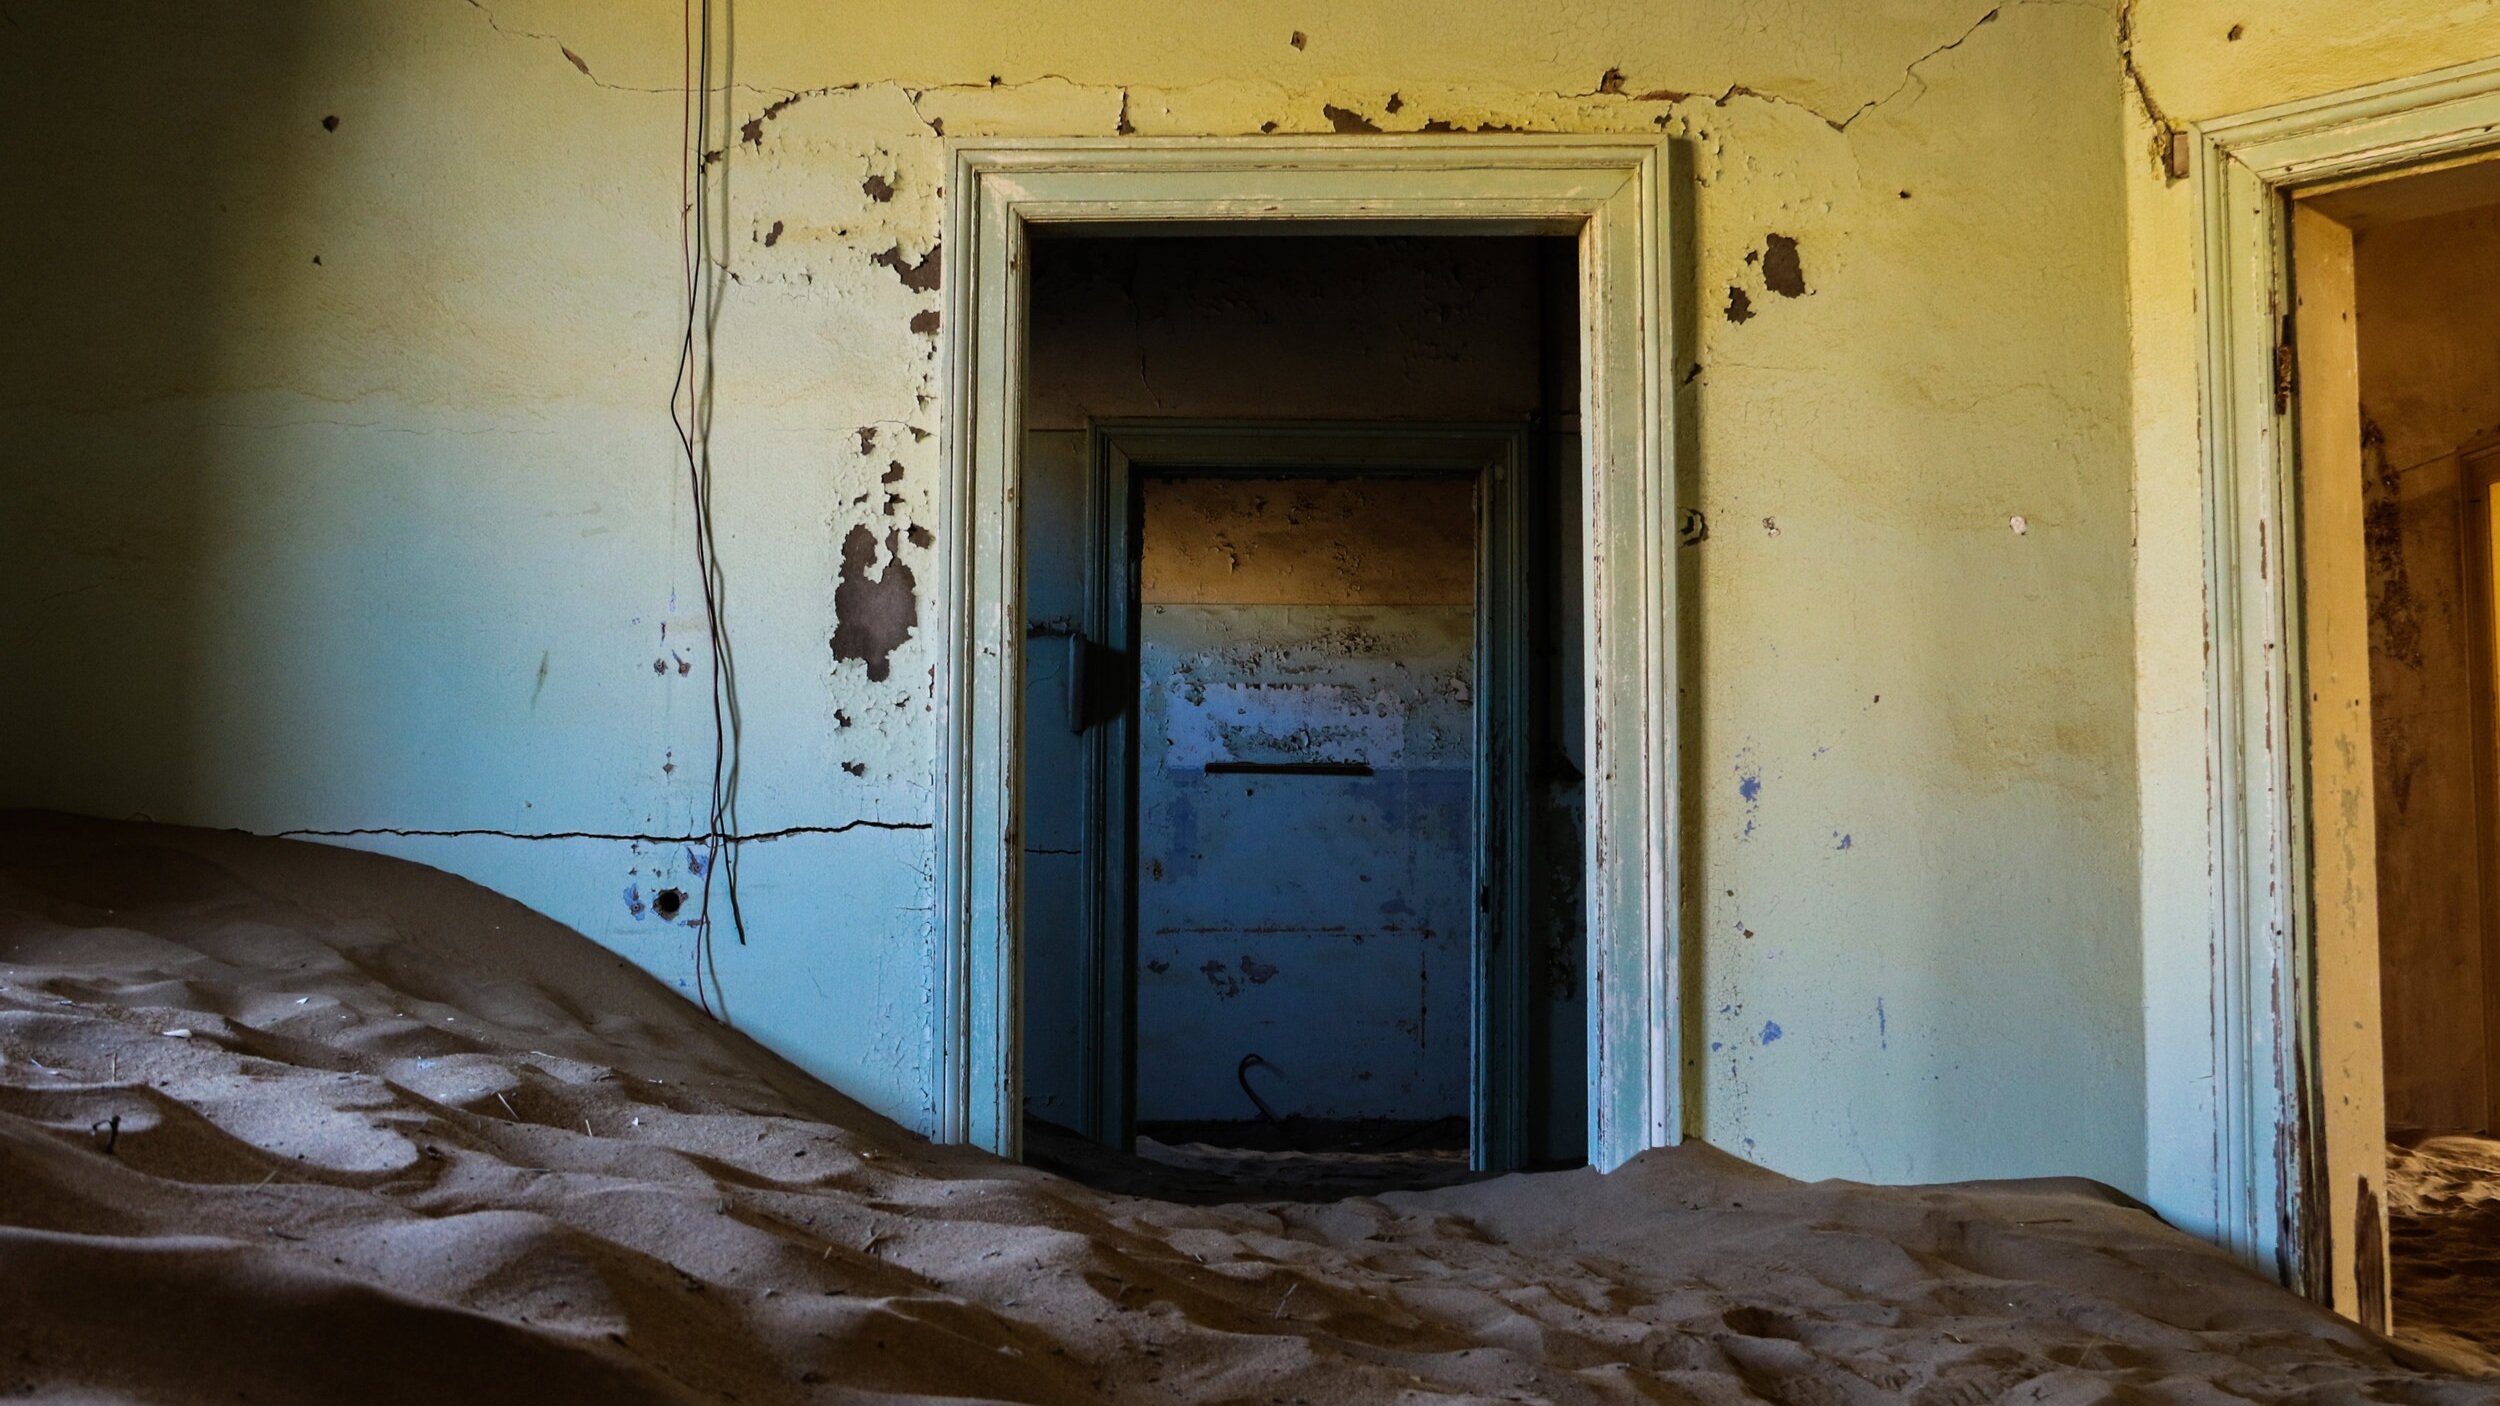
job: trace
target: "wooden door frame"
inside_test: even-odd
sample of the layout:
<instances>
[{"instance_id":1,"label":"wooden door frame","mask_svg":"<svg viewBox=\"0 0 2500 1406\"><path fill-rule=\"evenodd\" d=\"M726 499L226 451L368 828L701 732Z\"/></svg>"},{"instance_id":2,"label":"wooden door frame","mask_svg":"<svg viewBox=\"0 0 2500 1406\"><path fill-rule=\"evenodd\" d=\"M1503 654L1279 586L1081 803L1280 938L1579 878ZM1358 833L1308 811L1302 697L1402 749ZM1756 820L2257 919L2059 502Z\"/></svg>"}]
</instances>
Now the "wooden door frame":
<instances>
[{"instance_id":1,"label":"wooden door frame","mask_svg":"<svg viewBox=\"0 0 2500 1406\"><path fill-rule=\"evenodd\" d=\"M942 633L933 683L938 728L934 1130L941 1141L972 1143L1010 1157L1020 1154L1022 591L1019 496L1028 237L1039 225L1134 233L1261 229L1291 233L1573 234L1579 238L1588 773L1588 926L1591 958L1590 1161L1604 1170L1682 1136L1677 774L1681 666L1675 551L1680 418L1670 367L1683 365L1688 331L1667 276L1676 145L1653 137L1489 135L948 140L939 549Z\"/></svg>"},{"instance_id":2,"label":"wooden door frame","mask_svg":"<svg viewBox=\"0 0 2500 1406\"><path fill-rule=\"evenodd\" d=\"M2500 545L2493 528L2491 506L2500 491L2500 440L2482 436L2459 449L2458 479L2472 676L2472 727L2477 763L2476 818L2482 979L2484 1132L2500 1136L2500 610L2491 590L2500 565Z\"/></svg>"},{"instance_id":3,"label":"wooden door frame","mask_svg":"<svg viewBox=\"0 0 2500 1406\"><path fill-rule=\"evenodd\" d=\"M2282 335L2290 304L2289 199L2303 190L2500 150L2500 59L2195 124L2189 134L2200 227L2199 294L2209 722L2212 991L2218 1239L2241 1256L2320 1302L2332 1300L2339 1244L2351 1252L2327 1211L2324 1081L2320 1078L2307 729L2291 349Z\"/></svg>"},{"instance_id":4,"label":"wooden door frame","mask_svg":"<svg viewBox=\"0 0 2500 1406\"><path fill-rule=\"evenodd\" d=\"M1525 1154L1527 936L1525 727L1526 695L1524 480L1534 467L1529 426L1173 419L1100 420L1089 427L1087 631L1133 660L1140 660L1137 582L1142 476L1371 478L1416 477L1471 482L1476 492L1471 876L1484 902L1470 901L1470 1161L1477 1170L1507 1171L1522 1165ZM1134 680L1129 710L1088 738L1085 807L1089 885L1081 989L1091 1001L1077 1033L1087 1097L1081 1111L1088 1136L1125 1149L1134 1137L1138 763Z\"/></svg>"}]
</instances>

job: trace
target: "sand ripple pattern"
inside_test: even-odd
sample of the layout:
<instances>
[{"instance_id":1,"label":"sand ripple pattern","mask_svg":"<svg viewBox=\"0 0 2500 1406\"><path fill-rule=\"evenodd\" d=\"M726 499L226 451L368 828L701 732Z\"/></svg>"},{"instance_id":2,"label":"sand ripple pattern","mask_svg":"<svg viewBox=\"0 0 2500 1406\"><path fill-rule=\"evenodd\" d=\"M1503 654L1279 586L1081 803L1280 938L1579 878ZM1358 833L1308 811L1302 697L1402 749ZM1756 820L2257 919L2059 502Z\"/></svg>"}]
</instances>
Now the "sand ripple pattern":
<instances>
[{"instance_id":1,"label":"sand ripple pattern","mask_svg":"<svg viewBox=\"0 0 2500 1406\"><path fill-rule=\"evenodd\" d=\"M1780 1404L2500 1402L2500 1380L2473 1380L2304 1305L2102 1188L2080 1182L1891 1189L1791 1182L1700 1146L1651 1156L1614 1175L1548 1174L1324 1204L1191 1207L1106 1194L976 1154L932 1147L804 1076L580 936L477 886L413 864L301 843L19 814L0 817L0 1398L290 1402L1773 1403Z\"/></svg>"}]
</instances>

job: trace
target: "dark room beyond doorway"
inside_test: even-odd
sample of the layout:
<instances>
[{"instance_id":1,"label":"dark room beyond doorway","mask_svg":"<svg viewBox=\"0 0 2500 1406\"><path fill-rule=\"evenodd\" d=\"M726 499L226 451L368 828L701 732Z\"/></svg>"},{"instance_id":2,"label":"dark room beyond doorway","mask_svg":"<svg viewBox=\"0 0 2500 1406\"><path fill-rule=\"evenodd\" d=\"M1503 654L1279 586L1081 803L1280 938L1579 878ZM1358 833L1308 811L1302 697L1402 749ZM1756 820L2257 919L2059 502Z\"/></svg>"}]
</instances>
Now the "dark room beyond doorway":
<instances>
[{"instance_id":1,"label":"dark room beyond doorway","mask_svg":"<svg viewBox=\"0 0 2500 1406\"><path fill-rule=\"evenodd\" d=\"M1095 1180L1174 1196L1331 1195L1585 1160L1586 1084L1580 769L1576 248L1571 239L1306 237L1037 240L1026 393L1026 713L1023 1069L1029 1157ZM1109 446L1194 433L1188 464L1138 459Z\"/></svg>"}]
</instances>

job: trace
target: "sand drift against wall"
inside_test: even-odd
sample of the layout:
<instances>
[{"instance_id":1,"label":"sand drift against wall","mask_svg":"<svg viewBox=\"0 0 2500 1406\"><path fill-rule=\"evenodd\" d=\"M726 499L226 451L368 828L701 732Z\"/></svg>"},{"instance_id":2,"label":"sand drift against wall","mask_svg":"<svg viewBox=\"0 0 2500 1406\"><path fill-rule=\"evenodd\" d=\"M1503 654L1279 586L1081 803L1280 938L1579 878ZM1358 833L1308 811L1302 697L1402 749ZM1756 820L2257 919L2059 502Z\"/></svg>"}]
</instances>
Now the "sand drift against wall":
<instances>
[{"instance_id":1,"label":"sand drift against wall","mask_svg":"<svg viewBox=\"0 0 2500 1406\"><path fill-rule=\"evenodd\" d=\"M975 1400L1241 1402L1440 1400L1782 1402L2494 1401L2500 1387L2408 1372L2396 1354L2084 1182L1887 1190L1788 1181L1702 1148L1649 1157L1610 1177L1569 1172L1326 1205L1191 1208L1105 1195L972 1153L931 1148L802 1076L568 930L468 883L396 859L204 832L20 816L0 821L0 1394L269 1402Z\"/></svg>"},{"instance_id":2,"label":"sand drift against wall","mask_svg":"<svg viewBox=\"0 0 2500 1406\"><path fill-rule=\"evenodd\" d=\"M2500 1355L2500 1141L2466 1134L2417 1138L2390 1146L2388 1179L2395 1319L2399 1333L2443 1345Z\"/></svg>"}]
</instances>

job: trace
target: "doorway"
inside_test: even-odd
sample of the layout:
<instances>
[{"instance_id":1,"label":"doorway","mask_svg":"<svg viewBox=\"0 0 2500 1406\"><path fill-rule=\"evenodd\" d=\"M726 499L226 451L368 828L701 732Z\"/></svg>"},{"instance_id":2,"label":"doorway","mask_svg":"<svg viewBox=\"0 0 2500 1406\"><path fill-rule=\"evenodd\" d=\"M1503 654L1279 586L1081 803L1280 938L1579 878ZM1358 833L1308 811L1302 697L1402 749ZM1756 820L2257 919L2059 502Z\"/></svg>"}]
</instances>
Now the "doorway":
<instances>
[{"instance_id":1,"label":"doorway","mask_svg":"<svg viewBox=\"0 0 2500 1406\"><path fill-rule=\"evenodd\" d=\"M2474 1292L2500 1244L2500 988L2500 733L2495 732L2494 480L2500 478L2500 308L2500 162L2466 162L2300 193L2292 203L2293 349L2304 526L2305 635L2313 688L2312 807L2340 807L2315 821L2324 849L2317 856L2320 1014L2352 1012L2321 1033L2321 1050L2345 1052L2336 1118L2357 1150L2350 1194L2355 1316L2401 1332L2452 1333L2487 1351L2500 1351L2500 1292Z\"/></svg>"},{"instance_id":2,"label":"doorway","mask_svg":"<svg viewBox=\"0 0 2500 1406\"><path fill-rule=\"evenodd\" d=\"M1102 1181L1103 1160L1069 1139L1208 1176L1350 1190L1586 1160L1586 1008L1578 646L1576 249L1555 238L1195 237L1036 240L1029 340L1037 369L1027 404L1024 1103L1028 1155Z\"/></svg>"},{"instance_id":3,"label":"doorway","mask_svg":"<svg viewBox=\"0 0 2500 1406\"><path fill-rule=\"evenodd\" d=\"M2226 1246L2316 1300L2369 1325L2389 1324L2388 1022L2410 1017L2381 999L2401 983L2383 979L2379 793L2370 575L2402 534L2401 509L2364 469L2363 378L2355 255L2360 226L2494 203L2500 193L2459 199L2487 176L2500 119L2500 62L2469 64L2193 125L2178 150L2198 188L2202 362L2197 407L2203 462L2212 988L2203 1013L2168 1025L2182 1059L2210 1055L2213 1095L2194 1110L2212 1117L2214 1233Z\"/></svg>"},{"instance_id":4,"label":"doorway","mask_svg":"<svg viewBox=\"0 0 2500 1406\"><path fill-rule=\"evenodd\" d=\"M1508 753L1507 727L1481 689L1510 643L1477 628L1507 604L1480 600L1478 481L1435 476L1300 477L1160 471L1137 482L1135 953L1128 967L1137 1018L1132 1104L1141 1133L1164 1146L1198 1144L1262 1150L1467 1151L1471 1078L1517 1035L1502 1025L1474 1052L1469 1013L1481 968L1491 1010L1503 1010L1503 975L1483 963L1509 936L1476 891L1504 877L1496 806L1478 807L1478 773Z\"/></svg>"},{"instance_id":5,"label":"doorway","mask_svg":"<svg viewBox=\"0 0 2500 1406\"><path fill-rule=\"evenodd\" d=\"M1064 969L1039 960L1041 861L1050 848L1047 819L1024 814L1047 730L1029 718L1027 675L1053 652L1031 647L1026 544L1071 539L1038 528L1054 496L1037 489L1046 466L1030 416L1039 379L1066 368L1030 342L1038 249L1055 238L1097 246L1140 235L1285 235L1279 246L1332 236L1392 235L1467 244L1558 235L1572 248L1569 345L1581 375L1566 527L1544 536L1577 567L1576 588L1551 602L1573 628L1544 633L1536 647L1580 703L1571 812L1584 838L1568 878L1583 937L1572 985L1586 1014L1574 1067L1550 1060L1542 1076L1571 1088L1571 1145L1602 1169L1681 1135L1676 749L1681 706L1675 472L1690 430L1678 379L1692 311L1666 274L1683 234L1681 155L1669 142L1637 137L1430 136L1411 138L1066 139L950 142L942 448L949 472L938 529L944 645L932 681L939 741L934 1125L938 1136L1020 1156L1037 1042L1061 1035L1030 1015L1039 982ZM1275 361L1238 358L1218 384L1251 399L1250 419L1292 418L1262 370L1309 367L1378 329L1349 317ZM1430 364L1394 346L1367 367L1369 384L1388 387ZM1462 305L1467 285L1454 283L1424 309Z\"/></svg>"},{"instance_id":6,"label":"doorway","mask_svg":"<svg viewBox=\"0 0 2500 1406\"><path fill-rule=\"evenodd\" d=\"M2500 1294L2476 1287L2500 1245L2500 937L2500 735L2495 734L2493 488L2500 471L2500 305L2500 163L2466 162L2313 188L2292 195L2288 219L2293 303L2282 385L2296 423L2301 522L2302 649L2306 661L2316 998L2329 1175L2321 1196L2340 1225L2351 1279L2334 1284L2347 1312L2378 1329L2500 1352Z\"/></svg>"}]
</instances>

